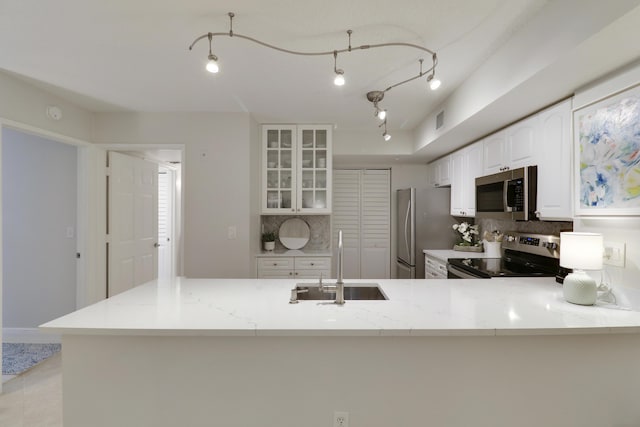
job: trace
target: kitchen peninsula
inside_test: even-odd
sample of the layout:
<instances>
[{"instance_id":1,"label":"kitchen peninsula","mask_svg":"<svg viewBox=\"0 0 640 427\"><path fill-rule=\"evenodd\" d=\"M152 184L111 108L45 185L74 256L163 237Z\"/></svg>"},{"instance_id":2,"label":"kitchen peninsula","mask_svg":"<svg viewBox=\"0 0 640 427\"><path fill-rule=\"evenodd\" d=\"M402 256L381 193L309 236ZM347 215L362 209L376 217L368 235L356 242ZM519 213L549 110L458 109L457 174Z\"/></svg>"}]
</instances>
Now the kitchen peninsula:
<instances>
[{"instance_id":1,"label":"kitchen peninsula","mask_svg":"<svg viewBox=\"0 0 640 427\"><path fill-rule=\"evenodd\" d=\"M183 425L331 427L334 411L349 411L349 426L430 425L446 426L637 425L640 421L640 409L635 401L640 389L640 312L617 308L576 306L563 301L561 287L551 278L452 280L378 280L388 301L347 301L343 307L311 300L288 305L293 280L227 279L176 279L172 281L146 284L43 325L44 329L63 334L63 390L65 427L86 426L168 426Z\"/></svg>"}]
</instances>

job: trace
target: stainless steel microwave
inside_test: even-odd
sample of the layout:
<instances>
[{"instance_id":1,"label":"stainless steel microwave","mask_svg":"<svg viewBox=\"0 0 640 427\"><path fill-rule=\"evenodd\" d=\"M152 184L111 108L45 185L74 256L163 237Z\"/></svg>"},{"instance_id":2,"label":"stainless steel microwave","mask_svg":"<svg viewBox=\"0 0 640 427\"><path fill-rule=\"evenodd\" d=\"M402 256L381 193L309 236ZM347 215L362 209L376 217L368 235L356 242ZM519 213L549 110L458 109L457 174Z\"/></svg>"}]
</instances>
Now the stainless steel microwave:
<instances>
[{"instance_id":1,"label":"stainless steel microwave","mask_svg":"<svg viewBox=\"0 0 640 427\"><path fill-rule=\"evenodd\" d=\"M527 166L490 175L476 178L475 182L476 190L476 217L515 220L531 220L536 219L537 179L537 166Z\"/></svg>"}]
</instances>

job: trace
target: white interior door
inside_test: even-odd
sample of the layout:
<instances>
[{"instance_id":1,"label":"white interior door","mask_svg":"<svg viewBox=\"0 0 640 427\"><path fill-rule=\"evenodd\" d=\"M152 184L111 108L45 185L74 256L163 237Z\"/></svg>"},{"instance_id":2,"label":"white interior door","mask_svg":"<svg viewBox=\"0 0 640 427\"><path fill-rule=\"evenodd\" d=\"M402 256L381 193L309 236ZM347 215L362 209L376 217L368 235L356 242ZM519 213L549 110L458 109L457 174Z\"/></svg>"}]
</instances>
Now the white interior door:
<instances>
[{"instance_id":1,"label":"white interior door","mask_svg":"<svg viewBox=\"0 0 640 427\"><path fill-rule=\"evenodd\" d=\"M133 157L114 152L109 152L108 207L108 296L110 297L138 285L157 278L158 194L158 168L157 164Z\"/></svg>"},{"instance_id":2,"label":"white interior door","mask_svg":"<svg viewBox=\"0 0 640 427\"><path fill-rule=\"evenodd\" d=\"M334 260L336 266L338 230L343 229L344 259L344 278L377 278L381 279L390 277L390 170L334 170L333 181L333 213L332 217Z\"/></svg>"},{"instance_id":3,"label":"white interior door","mask_svg":"<svg viewBox=\"0 0 640 427\"><path fill-rule=\"evenodd\" d=\"M356 170L333 170L333 213L332 217L333 225L333 242L334 260L333 265L337 267L337 253L338 231L343 229L343 257L344 261L343 270L343 277L346 279L355 279L360 278L360 177L360 171Z\"/></svg>"}]
</instances>

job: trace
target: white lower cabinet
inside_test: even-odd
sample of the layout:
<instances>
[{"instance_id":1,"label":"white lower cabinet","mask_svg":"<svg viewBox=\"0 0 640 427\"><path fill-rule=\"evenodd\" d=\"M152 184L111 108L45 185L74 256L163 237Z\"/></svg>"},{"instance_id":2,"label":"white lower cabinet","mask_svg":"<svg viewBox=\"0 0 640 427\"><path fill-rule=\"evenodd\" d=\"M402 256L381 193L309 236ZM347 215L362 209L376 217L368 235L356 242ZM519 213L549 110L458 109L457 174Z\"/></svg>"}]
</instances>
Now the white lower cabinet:
<instances>
[{"instance_id":1,"label":"white lower cabinet","mask_svg":"<svg viewBox=\"0 0 640 427\"><path fill-rule=\"evenodd\" d=\"M427 254L425 254L425 279L447 279L447 262Z\"/></svg>"},{"instance_id":2,"label":"white lower cabinet","mask_svg":"<svg viewBox=\"0 0 640 427\"><path fill-rule=\"evenodd\" d=\"M257 261L257 278L274 278L289 279L293 278L300 279L318 279L322 273L322 278L327 278L331 277L331 256L318 256L312 257L300 256L298 257L259 257Z\"/></svg>"}]
</instances>

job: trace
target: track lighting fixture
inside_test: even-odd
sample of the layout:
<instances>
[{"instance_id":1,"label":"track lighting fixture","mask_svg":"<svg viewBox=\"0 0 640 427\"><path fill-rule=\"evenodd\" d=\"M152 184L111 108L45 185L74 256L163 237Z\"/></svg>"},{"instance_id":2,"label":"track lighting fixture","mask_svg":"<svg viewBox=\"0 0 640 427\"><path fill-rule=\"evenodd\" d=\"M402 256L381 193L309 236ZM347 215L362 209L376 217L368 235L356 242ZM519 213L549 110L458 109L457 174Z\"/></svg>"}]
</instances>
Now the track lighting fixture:
<instances>
[{"instance_id":1,"label":"track lighting fixture","mask_svg":"<svg viewBox=\"0 0 640 427\"><path fill-rule=\"evenodd\" d=\"M388 133L386 124L387 124L386 120L385 120L377 127L384 127L383 129L383 133L382 135L385 141L389 141L391 139L391 135Z\"/></svg>"},{"instance_id":2,"label":"track lighting fixture","mask_svg":"<svg viewBox=\"0 0 640 427\"><path fill-rule=\"evenodd\" d=\"M209 45L209 50L208 61L206 65L206 70L210 72L211 73L216 73L219 71L219 67L217 63L218 58L214 55L213 54L211 49L212 35L211 33L208 33Z\"/></svg>"},{"instance_id":3,"label":"track lighting fixture","mask_svg":"<svg viewBox=\"0 0 640 427\"><path fill-rule=\"evenodd\" d=\"M334 71L336 75L334 80L334 84L337 86L343 86L345 83L344 74L344 70L340 69L337 68L337 51L333 51L334 59Z\"/></svg>"},{"instance_id":4,"label":"track lighting fixture","mask_svg":"<svg viewBox=\"0 0 640 427\"><path fill-rule=\"evenodd\" d=\"M219 72L218 57L211 52L212 37L224 36L241 38L271 49L290 54L305 56L317 56L334 55L334 84L340 86L345 85L344 70L337 68L337 57L339 53L351 52L355 50L368 50L385 47L400 47L417 49L430 54L432 58L432 66L427 70L423 71L423 59L419 60L420 70L417 75L392 85L383 90L370 91L366 95L368 100L374 103L375 116L383 121L384 129L383 137L387 141L391 138L386 129L387 110L378 107L378 102L382 101L384 94L394 88L427 75L427 81L432 90L437 89L441 83L435 76L435 70L438 62L436 53L421 46L409 43L395 42L355 46L351 45L352 30L347 30L348 40L348 47L329 51L304 52L291 50L278 47L248 36L233 32L233 19L235 14L229 11L229 32L207 33L195 39L189 47L191 51L194 45L203 38L209 38L209 48L208 61L206 67L207 71L214 73Z\"/></svg>"},{"instance_id":5,"label":"track lighting fixture","mask_svg":"<svg viewBox=\"0 0 640 427\"><path fill-rule=\"evenodd\" d=\"M441 82L439 79L435 78L435 73L434 73L427 77L427 81L429 84L431 90L436 90L440 87L441 83Z\"/></svg>"}]
</instances>

